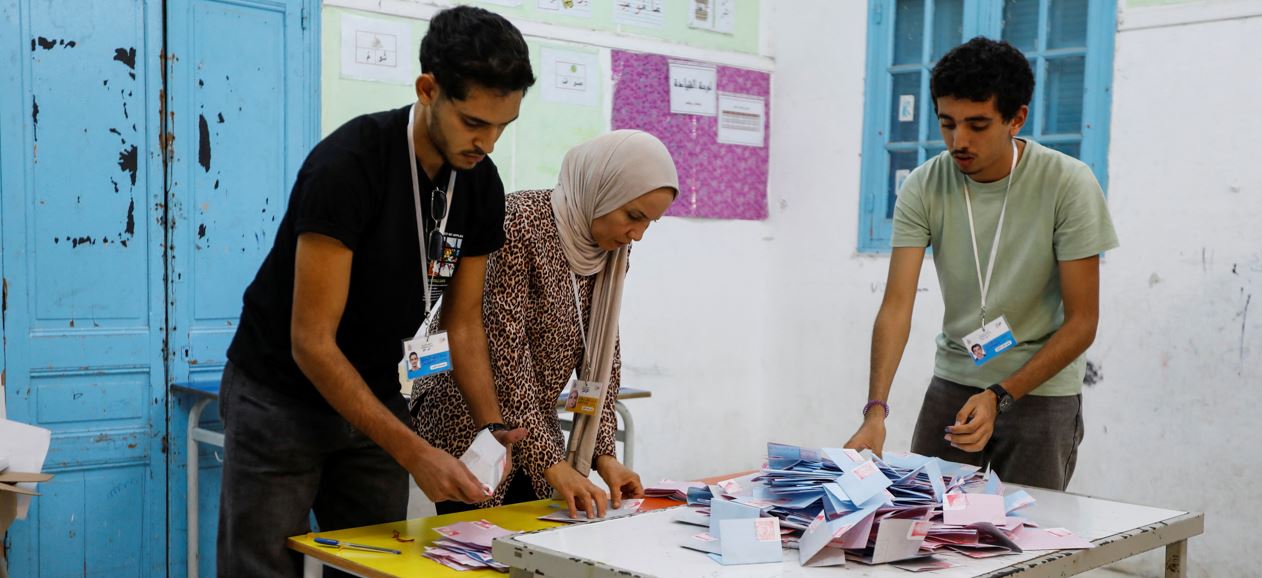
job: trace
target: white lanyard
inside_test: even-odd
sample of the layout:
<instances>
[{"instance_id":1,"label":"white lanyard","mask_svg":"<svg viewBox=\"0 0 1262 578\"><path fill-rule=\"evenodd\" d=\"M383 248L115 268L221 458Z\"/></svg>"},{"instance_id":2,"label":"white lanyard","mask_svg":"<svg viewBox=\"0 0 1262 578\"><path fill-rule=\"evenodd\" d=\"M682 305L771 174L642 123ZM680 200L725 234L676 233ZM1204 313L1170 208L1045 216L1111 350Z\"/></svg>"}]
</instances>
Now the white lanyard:
<instances>
[{"instance_id":1,"label":"white lanyard","mask_svg":"<svg viewBox=\"0 0 1262 578\"><path fill-rule=\"evenodd\" d=\"M968 187L969 176L964 176L964 183L965 197L973 251L980 290L981 319L983 327L986 322L986 301L992 277L1001 237L1009 194L1018 159L1018 150L1015 138L1012 142L1013 152L1012 162L999 218L984 280L982 276L974 219L971 204L971 193Z\"/></svg>"},{"instance_id":2,"label":"white lanyard","mask_svg":"<svg viewBox=\"0 0 1262 578\"><path fill-rule=\"evenodd\" d=\"M432 307L427 260L427 243L423 223L422 208L414 140L414 121L415 103L409 110L407 136L412 183L414 195L414 204L421 258L421 269L424 295L426 306L425 312L426 318L431 313ZM445 228L450 215L457 173L453 166L451 170L446 195L446 208L443 218L439 224L438 230L445 235Z\"/></svg>"},{"instance_id":3,"label":"white lanyard","mask_svg":"<svg viewBox=\"0 0 1262 578\"><path fill-rule=\"evenodd\" d=\"M590 348L585 329L583 319L580 295L576 276L574 272L570 271L576 307L576 310L580 333L582 337L584 349L584 365L589 369L591 365L590 354Z\"/></svg>"}]
</instances>

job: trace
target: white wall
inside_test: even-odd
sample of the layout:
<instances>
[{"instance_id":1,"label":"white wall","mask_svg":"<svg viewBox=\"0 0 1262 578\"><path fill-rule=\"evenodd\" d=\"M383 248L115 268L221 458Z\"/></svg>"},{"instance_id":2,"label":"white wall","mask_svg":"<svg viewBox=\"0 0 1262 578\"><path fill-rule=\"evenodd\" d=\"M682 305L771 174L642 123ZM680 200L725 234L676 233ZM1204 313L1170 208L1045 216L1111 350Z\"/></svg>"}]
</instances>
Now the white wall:
<instances>
[{"instance_id":1,"label":"white wall","mask_svg":"<svg viewBox=\"0 0 1262 578\"><path fill-rule=\"evenodd\" d=\"M765 420L765 408L778 394L768 386L766 344L768 319L776 305L767 300L772 282L767 275L769 226L762 222L688 220L668 218L650 227L644 242L636 245L625 287L622 320L623 385L652 389L653 399L628 401L637 424L636 468L647 483L665 477L687 479L756 468L764 454L770 426Z\"/></svg>"},{"instance_id":2,"label":"white wall","mask_svg":"<svg viewBox=\"0 0 1262 578\"><path fill-rule=\"evenodd\" d=\"M771 368L768 385L783 402L768 407L765 413L777 441L836 448L845 442L862 420L859 412L867 398L869 344L873 321L883 293L888 261L884 256L857 255L860 167L863 123L867 12L865 2L795 2L795 10L777 10L771 16L777 64L773 108L771 197L773 230L776 237L772 250L774 289L765 299L773 305L773 326L768 351ZM913 335L893 389L891 401L893 421L887 445L906 449L912 430L900 425L914 417L932 370L933 338L940 324L942 308L930 262L926 261L913 326Z\"/></svg>"},{"instance_id":3,"label":"white wall","mask_svg":"<svg viewBox=\"0 0 1262 578\"><path fill-rule=\"evenodd\" d=\"M1248 110L1262 88L1262 3L1254 2L1253 17L1121 31L1117 35L1109 195L1123 248L1111 253L1103 277L1102 313L1105 319L1093 353L1106 378L1088 391L1087 433L1073 489L1086 493L1129 497L1132 501L1206 512L1206 534L1192 543L1190 556L1195 575L1221 577L1258 576L1255 558L1262 540L1253 522L1262 503L1257 487L1262 474L1262 433L1257 412L1262 405L1262 189L1262 116ZM1188 4L1188 14L1194 17L1198 5Z\"/></svg>"}]
</instances>

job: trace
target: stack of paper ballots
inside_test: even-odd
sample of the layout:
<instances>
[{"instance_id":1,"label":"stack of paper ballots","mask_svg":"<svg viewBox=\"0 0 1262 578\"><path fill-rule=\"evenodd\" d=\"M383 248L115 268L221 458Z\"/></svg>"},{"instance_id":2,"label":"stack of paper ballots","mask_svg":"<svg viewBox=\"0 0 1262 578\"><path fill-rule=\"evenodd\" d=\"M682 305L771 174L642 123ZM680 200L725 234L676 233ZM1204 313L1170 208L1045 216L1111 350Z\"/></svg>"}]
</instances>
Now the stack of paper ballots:
<instances>
[{"instance_id":1,"label":"stack of paper ballots","mask_svg":"<svg viewBox=\"0 0 1262 578\"><path fill-rule=\"evenodd\" d=\"M705 484L698 482L680 482L667 479L664 479L656 483L650 485L643 490L646 497L667 498L682 501L686 501L689 489L692 488L704 488Z\"/></svg>"},{"instance_id":2,"label":"stack of paper ballots","mask_svg":"<svg viewBox=\"0 0 1262 578\"><path fill-rule=\"evenodd\" d=\"M1093 545L1064 528L1043 529L1016 514L1035 500L1022 489L1007 494L997 475L982 472L976 467L908 453L887 452L883 459L867 452L829 448L817 449L770 443L767 462L760 472L701 488L685 489L690 508L676 515L676 521L708 527L708 531L693 536L681 546L703 551L724 565L781 561L780 546L798 549L798 562L804 566L828 566L845 564L847 560L868 564L893 563L900 568L915 570L951 567L963 559L958 556L985 557L1037 550L1089 548ZM775 551L764 545L774 532ZM933 557L937 553L951 553L946 557Z\"/></svg>"},{"instance_id":3,"label":"stack of paper ballots","mask_svg":"<svg viewBox=\"0 0 1262 578\"><path fill-rule=\"evenodd\" d=\"M492 559L491 554L492 542L495 538L510 535L514 533L485 520L472 522L460 522L433 529L443 537L426 547L423 556L455 570L472 570L491 569L502 572L508 572L508 567Z\"/></svg>"}]
</instances>

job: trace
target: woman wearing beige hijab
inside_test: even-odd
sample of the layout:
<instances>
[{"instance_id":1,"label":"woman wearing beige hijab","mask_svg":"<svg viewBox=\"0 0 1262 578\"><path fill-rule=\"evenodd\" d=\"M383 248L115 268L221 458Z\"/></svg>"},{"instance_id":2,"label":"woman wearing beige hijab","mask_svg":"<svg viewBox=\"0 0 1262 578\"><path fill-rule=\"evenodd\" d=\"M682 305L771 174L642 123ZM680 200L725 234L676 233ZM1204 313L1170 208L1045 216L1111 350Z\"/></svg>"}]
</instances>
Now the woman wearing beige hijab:
<instances>
[{"instance_id":1,"label":"woman wearing beige hijab","mask_svg":"<svg viewBox=\"0 0 1262 578\"><path fill-rule=\"evenodd\" d=\"M552 190L523 191L506 196L505 245L488 260L483 309L493 376L507 427L528 429L528 437L512 445L512 470L491 498L475 507L486 507L545 498L555 493L568 504L572 516L579 510L602 517L608 501L618 508L622 499L642 496L640 477L616 459L614 450L615 416L613 409L620 383L618 319L631 242L640 241L651 223L661 217L678 194L678 177L670 154L658 139L642 131L621 130L597 137L570 150L563 160L558 185ZM454 455L461 455L483 427L474 423L448 373L417 381L412 392L417 431L432 444ZM563 438L555 407L575 372L580 380L600 383L592 417L580 416L569 444ZM610 495L589 481L586 474L593 466L611 490ZM437 503L439 514L471 508L454 502Z\"/></svg>"}]
</instances>

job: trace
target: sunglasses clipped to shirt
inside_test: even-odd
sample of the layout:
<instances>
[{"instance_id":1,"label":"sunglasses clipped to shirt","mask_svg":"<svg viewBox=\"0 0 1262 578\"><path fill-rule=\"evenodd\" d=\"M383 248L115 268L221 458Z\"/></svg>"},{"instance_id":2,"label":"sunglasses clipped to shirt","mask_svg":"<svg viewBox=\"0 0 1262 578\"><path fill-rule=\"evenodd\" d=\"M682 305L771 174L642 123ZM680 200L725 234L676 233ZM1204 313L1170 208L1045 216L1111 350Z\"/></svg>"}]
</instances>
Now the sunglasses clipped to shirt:
<instances>
[{"instance_id":1,"label":"sunglasses clipped to shirt","mask_svg":"<svg viewBox=\"0 0 1262 578\"><path fill-rule=\"evenodd\" d=\"M431 192L431 212L430 216L435 224L429 235L427 246L427 258L431 261L439 261L442 255L444 235L440 229L439 224L446 215L447 205L447 192L436 186Z\"/></svg>"}]
</instances>

